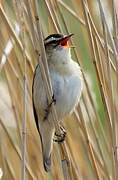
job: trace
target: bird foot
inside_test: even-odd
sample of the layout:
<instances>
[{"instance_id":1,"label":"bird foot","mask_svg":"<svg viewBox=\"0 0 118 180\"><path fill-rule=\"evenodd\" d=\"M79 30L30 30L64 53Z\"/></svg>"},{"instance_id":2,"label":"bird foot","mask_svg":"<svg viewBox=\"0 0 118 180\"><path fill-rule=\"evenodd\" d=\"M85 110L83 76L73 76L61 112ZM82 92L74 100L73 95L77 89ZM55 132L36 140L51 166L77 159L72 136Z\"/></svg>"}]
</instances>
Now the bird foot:
<instances>
[{"instance_id":1,"label":"bird foot","mask_svg":"<svg viewBox=\"0 0 118 180\"><path fill-rule=\"evenodd\" d=\"M50 103L50 105L49 103L46 109L45 108L45 113L44 120L46 120L47 119L51 109L52 104L54 103L55 106L56 102L56 98L55 100L54 95L53 93L52 99Z\"/></svg>"},{"instance_id":2,"label":"bird foot","mask_svg":"<svg viewBox=\"0 0 118 180\"><path fill-rule=\"evenodd\" d=\"M55 131L55 135L54 142L62 143L65 139L66 135L66 129L65 131L64 127L61 126L60 128L61 132L61 134L57 134Z\"/></svg>"}]
</instances>

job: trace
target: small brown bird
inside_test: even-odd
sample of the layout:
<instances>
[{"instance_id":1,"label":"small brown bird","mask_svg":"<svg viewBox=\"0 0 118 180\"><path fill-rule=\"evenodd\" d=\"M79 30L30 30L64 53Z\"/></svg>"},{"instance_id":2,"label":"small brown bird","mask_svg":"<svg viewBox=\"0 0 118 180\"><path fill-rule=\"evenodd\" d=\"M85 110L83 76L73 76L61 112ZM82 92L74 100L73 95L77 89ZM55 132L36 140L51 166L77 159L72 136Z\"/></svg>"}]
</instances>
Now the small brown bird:
<instances>
[{"instance_id":1,"label":"small brown bird","mask_svg":"<svg viewBox=\"0 0 118 180\"><path fill-rule=\"evenodd\" d=\"M81 95L82 89L82 82L81 71L79 66L76 62L72 60L71 56L70 49L68 42L72 34L65 36L61 34L52 34L47 37L44 41L44 42L46 53L49 69L51 80L54 96L53 95L53 100L55 100L55 107L57 112L58 120L60 121L66 116L70 114L78 103ZM43 161L44 167L46 171L49 171L51 167L51 155L53 143L53 141L55 133L55 129L52 116L49 110L48 110L50 106L47 98L45 89L40 69L40 65L38 64L35 70L34 75L32 89L32 93L33 107L35 120L38 131L40 135L42 148L43 157Z\"/></svg>"}]
</instances>

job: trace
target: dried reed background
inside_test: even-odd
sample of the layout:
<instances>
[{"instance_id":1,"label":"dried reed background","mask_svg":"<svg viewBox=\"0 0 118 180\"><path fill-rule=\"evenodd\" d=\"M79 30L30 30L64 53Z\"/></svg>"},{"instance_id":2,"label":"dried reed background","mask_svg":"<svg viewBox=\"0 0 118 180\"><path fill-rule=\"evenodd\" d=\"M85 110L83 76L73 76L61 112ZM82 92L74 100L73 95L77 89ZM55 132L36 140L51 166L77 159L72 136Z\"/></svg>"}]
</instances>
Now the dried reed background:
<instances>
[{"instance_id":1,"label":"dried reed background","mask_svg":"<svg viewBox=\"0 0 118 180\"><path fill-rule=\"evenodd\" d=\"M76 180L80 179L87 180L101 179L118 180L118 158L117 154L118 134L118 83L118 12L117 14L118 3L113 0L104 1L98 0L89 1L91 0L37 0L18 0L7 1L2 0L0 6L0 69L0 158L0 167L3 172L3 179L7 180L14 179L29 179L41 180L46 179L71 179ZM77 60L82 69L84 82L84 89L80 104L75 111L72 116L64 121L65 128L67 129L67 136L65 144L62 145L54 144L53 155L53 161L52 172L48 174L44 172L42 164L42 157L39 137L34 122L32 109L31 94L33 73L38 60L43 53L42 38L49 34L59 32L66 34L71 33L75 34L71 42L72 45L77 47L72 49L73 59ZM69 168L64 164L69 157ZM42 31L43 35L41 36Z\"/></svg>"}]
</instances>

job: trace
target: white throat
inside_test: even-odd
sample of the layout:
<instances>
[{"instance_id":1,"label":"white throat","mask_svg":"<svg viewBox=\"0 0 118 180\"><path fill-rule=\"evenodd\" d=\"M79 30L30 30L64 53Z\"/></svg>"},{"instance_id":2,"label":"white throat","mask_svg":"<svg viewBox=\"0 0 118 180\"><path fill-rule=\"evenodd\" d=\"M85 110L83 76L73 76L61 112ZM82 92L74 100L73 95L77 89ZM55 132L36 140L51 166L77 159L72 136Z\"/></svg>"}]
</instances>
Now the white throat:
<instances>
[{"instance_id":1,"label":"white throat","mask_svg":"<svg viewBox=\"0 0 118 180\"><path fill-rule=\"evenodd\" d=\"M58 65L63 64L68 64L71 59L71 53L69 48L64 48L66 47L59 49L54 49L53 53L52 54L49 58L50 58L48 62Z\"/></svg>"}]
</instances>

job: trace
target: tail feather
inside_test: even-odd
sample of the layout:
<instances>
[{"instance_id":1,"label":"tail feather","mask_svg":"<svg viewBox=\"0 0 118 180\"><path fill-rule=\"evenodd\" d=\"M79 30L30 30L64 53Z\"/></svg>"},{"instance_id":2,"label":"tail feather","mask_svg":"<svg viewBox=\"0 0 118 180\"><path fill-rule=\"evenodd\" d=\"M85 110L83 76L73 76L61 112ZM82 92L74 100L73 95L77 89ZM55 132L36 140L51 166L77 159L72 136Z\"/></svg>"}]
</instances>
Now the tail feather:
<instances>
[{"instance_id":1,"label":"tail feather","mask_svg":"<svg viewBox=\"0 0 118 180\"><path fill-rule=\"evenodd\" d=\"M45 171L48 171L46 172L50 171L51 165L51 155L53 143L54 131L54 127L53 123L51 123L48 119L44 121L40 124L40 132L42 145L43 161Z\"/></svg>"},{"instance_id":2,"label":"tail feather","mask_svg":"<svg viewBox=\"0 0 118 180\"><path fill-rule=\"evenodd\" d=\"M50 156L47 160L44 156L43 162L45 171L48 172L51 170L51 154Z\"/></svg>"}]
</instances>

